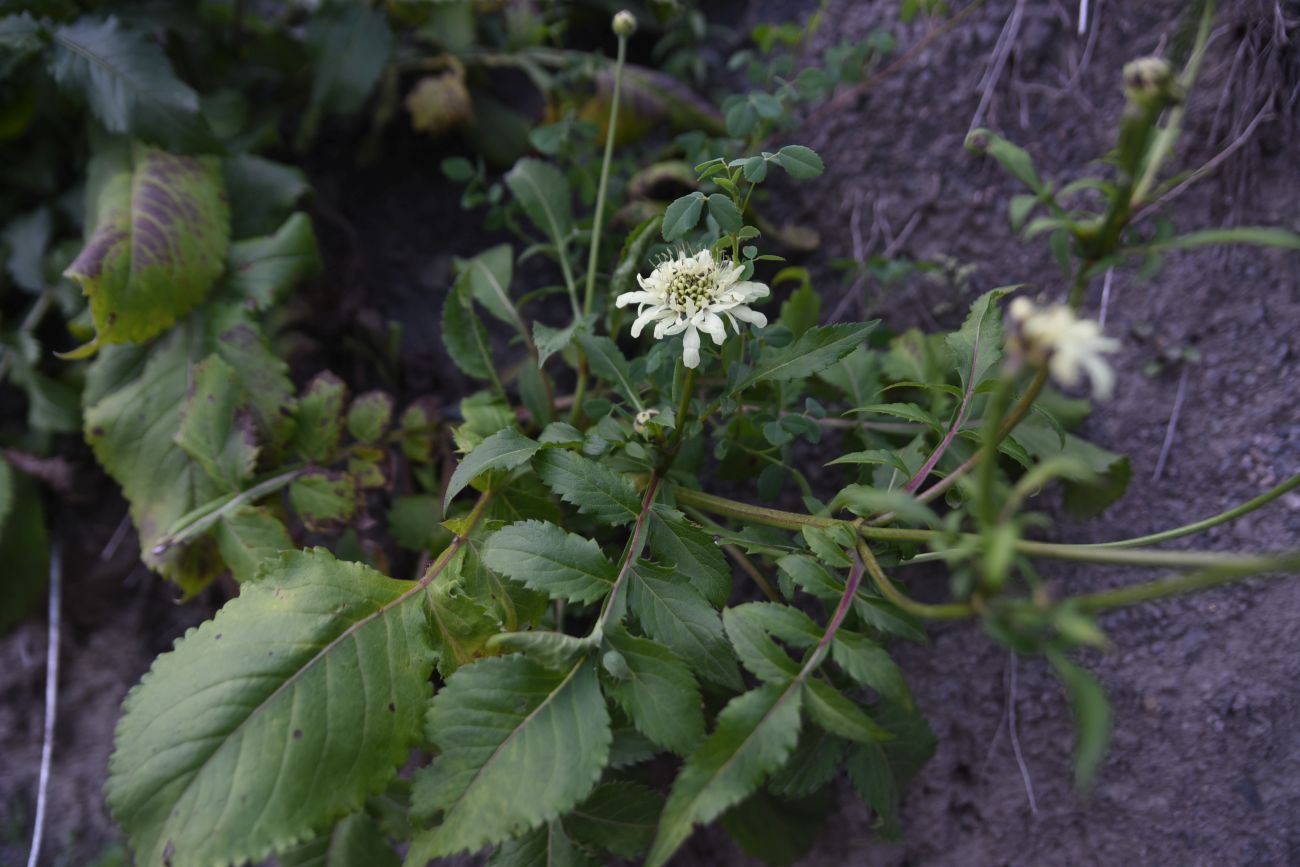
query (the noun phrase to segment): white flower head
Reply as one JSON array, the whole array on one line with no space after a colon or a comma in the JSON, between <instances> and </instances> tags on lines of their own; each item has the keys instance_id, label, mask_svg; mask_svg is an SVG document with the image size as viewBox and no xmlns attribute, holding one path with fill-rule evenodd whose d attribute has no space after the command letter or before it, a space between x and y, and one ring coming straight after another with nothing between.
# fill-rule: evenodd
<instances>
[{"instance_id":1,"label":"white flower head","mask_svg":"<svg viewBox=\"0 0 1300 867\"><path fill-rule=\"evenodd\" d=\"M747 305L769 295L769 288L761 283L739 280L744 268L724 259L715 260L710 250L706 249L692 255L682 252L663 260L648 277L637 276L642 291L627 292L617 297L616 306L638 305L637 317L632 325L631 334L636 338L648 324L653 323L655 339L683 333L683 362L687 368L696 368L700 361L700 330L709 335L716 345L722 345L726 337L725 319L740 334L740 321L762 328L768 323L765 315L752 309Z\"/></svg>"},{"instance_id":2,"label":"white flower head","mask_svg":"<svg viewBox=\"0 0 1300 867\"><path fill-rule=\"evenodd\" d=\"M1117 351L1121 346L1117 339L1104 336L1098 323L1092 320L1079 318L1069 306L1061 305L1039 308L1029 298L1019 297L1007 309L1015 329L1008 341L1009 349L1022 354L1036 364L1047 364L1051 374L1060 384L1070 387L1079 384L1082 373L1086 373L1096 397L1108 399L1113 391L1114 373L1101 354Z\"/></svg>"}]
</instances>

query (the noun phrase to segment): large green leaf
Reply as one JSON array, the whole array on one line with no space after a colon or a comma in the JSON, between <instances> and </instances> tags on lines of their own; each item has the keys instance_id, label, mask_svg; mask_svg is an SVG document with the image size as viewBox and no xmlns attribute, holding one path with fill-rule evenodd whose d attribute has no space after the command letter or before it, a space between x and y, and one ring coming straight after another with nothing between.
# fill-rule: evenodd
<instances>
[{"instance_id":1,"label":"large green leaf","mask_svg":"<svg viewBox=\"0 0 1300 867\"><path fill-rule=\"evenodd\" d=\"M738 690L743 686L735 659L725 637L719 615L690 583L688 577L680 575L675 571L642 561L636 564L629 575L628 606L649 636L669 648L702 677L729 688Z\"/></svg>"},{"instance_id":2,"label":"large green leaf","mask_svg":"<svg viewBox=\"0 0 1300 867\"><path fill-rule=\"evenodd\" d=\"M581 661L565 672L551 671L524 656L482 660L457 672L435 699L428 714L428 735L441 751L435 762L418 775L411 809L417 815L441 817L434 828L416 834L405 863L411 867L426 864L430 859L463 851L474 851L522 834L565 813L591 792L608 760L611 737L609 716L598 686L593 662Z\"/></svg>"},{"instance_id":3,"label":"large green leaf","mask_svg":"<svg viewBox=\"0 0 1300 867\"><path fill-rule=\"evenodd\" d=\"M692 585L714 606L719 608L726 604L732 589L731 571L721 550L708 533L687 522L682 513L661 504L654 504L648 520L650 549L657 558L689 578Z\"/></svg>"},{"instance_id":4,"label":"large green leaf","mask_svg":"<svg viewBox=\"0 0 1300 867\"><path fill-rule=\"evenodd\" d=\"M194 595L222 570L212 539L206 538L156 554L152 548L178 518L226 493L175 441L190 379L190 366L207 354L201 324L191 321L174 328L151 353L142 370L132 367L133 376L85 411L85 434L101 466L118 482L131 508L131 514L141 541L142 558L150 567L177 583L187 595ZM135 355L131 348L109 347L92 366L90 375L105 374L127 356Z\"/></svg>"},{"instance_id":5,"label":"large green leaf","mask_svg":"<svg viewBox=\"0 0 1300 867\"><path fill-rule=\"evenodd\" d=\"M261 565L283 551L292 549L294 545L284 524L265 507L246 505L223 513L215 534L219 552L237 581L244 582L256 578Z\"/></svg>"},{"instance_id":6,"label":"large green leaf","mask_svg":"<svg viewBox=\"0 0 1300 867\"><path fill-rule=\"evenodd\" d=\"M653 838L664 800L663 796L648 787L637 783L620 781L602 784L582 803L565 816L563 823L571 835L585 845L599 847L626 858L640 857L647 850Z\"/></svg>"},{"instance_id":7,"label":"large green leaf","mask_svg":"<svg viewBox=\"0 0 1300 867\"><path fill-rule=\"evenodd\" d=\"M785 381L805 378L835 363L859 346L879 322L874 321L868 323L831 325L811 328L793 342L782 348L765 352L756 364L755 369L732 389L732 393L737 393L753 385L767 381Z\"/></svg>"},{"instance_id":8,"label":"large green leaf","mask_svg":"<svg viewBox=\"0 0 1300 867\"><path fill-rule=\"evenodd\" d=\"M579 511L605 523L617 526L633 521L640 513L640 499L631 484L623 477L604 466L584 457L563 449L547 449L536 459L535 466L542 481L561 499L577 507Z\"/></svg>"},{"instance_id":9,"label":"large green leaf","mask_svg":"<svg viewBox=\"0 0 1300 867\"><path fill-rule=\"evenodd\" d=\"M553 820L519 838L505 842L487 862L487 867L594 867L594 863L583 850L574 844L559 821Z\"/></svg>"},{"instance_id":10,"label":"large green leaf","mask_svg":"<svg viewBox=\"0 0 1300 867\"><path fill-rule=\"evenodd\" d=\"M229 239L229 220L220 161L212 157L180 157L137 143L129 156L102 165L103 180L93 207L93 230L83 250L65 272L88 296L96 332L95 340L71 354L83 358L101 345L145 341L163 331L202 301L225 268Z\"/></svg>"},{"instance_id":11,"label":"large green leaf","mask_svg":"<svg viewBox=\"0 0 1300 867\"><path fill-rule=\"evenodd\" d=\"M682 755L691 752L703 737L705 729L699 686L689 667L670 650L651 640L631 636L621 629L612 629L607 634L609 645L620 656L623 666L615 684L610 690L626 711L636 728L657 744Z\"/></svg>"},{"instance_id":12,"label":"large green leaf","mask_svg":"<svg viewBox=\"0 0 1300 867\"><path fill-rule=\"evenodd\" d=\"M484 563L491 569L553 598L563 598L574 602L589 603L602 598L610 592L616 575L616 568L604 555L596 542L568 532L549 522L529 520L504 527L489 538L483 552Z\"/></svg>"},{"instance_id":13,"label":"large green leaf","mask_svg":"<svg viewBox=\"0 0 1300 867\"><path fill-rule=\"evenodd\" d=\"M54 48L49 57L49 71L64 90L86 99L93 114L107 130L159 142L167 146L189 151L210 146L214 138L200 114L198 94L176 76L162 49L143 34L124 28L113 16L104 19L88 16L52 30Z\"/></svg>"},{"instance_id":14,"label":"large green leaf","mask_svg":"<svg viewBox=\"0 0 1300 867\"><path fill-rule=\"evenodd\" d=\"M106 790L110 808L130 837L139 863L166 863L178 867L237 863L264 858L272 851L307 838L333 820L359 809L365 797L382 790L419 736L432 662L418 584L390 579L362 565L337 561L324 549L286 553L257 581L243 586L242 594L159 658L125 702Z\"/></svg>"},{"instance_id":15,"label":"large green leaf","mask_svg":"<svg viewBox=\"0 0 1300 867\"><path fill-rule=\"evenodd\" d=\"M733 699L719 715L716 729L687 762L675 782L664 810L659 831L646 862L649 867L657 867L666 863L686 839L695 825L708 822L752 793L766 777L783 764L794 748L799 737L801 688L798 680L783 684L769 683Z\"/></svg>"}]
</instances>

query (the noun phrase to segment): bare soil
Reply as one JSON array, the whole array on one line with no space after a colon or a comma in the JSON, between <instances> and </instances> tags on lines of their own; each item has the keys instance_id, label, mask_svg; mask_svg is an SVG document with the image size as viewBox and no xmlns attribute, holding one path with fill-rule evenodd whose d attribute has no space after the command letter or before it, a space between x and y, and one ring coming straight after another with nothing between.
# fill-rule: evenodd
<instances>
[{"instance_id":1,"label":"bare soil","mask_svg":"<svg viewBox=\"0 0 1300 867\"><path fill-rule=\"evenodd\" d=\"M935 626L930 646L898 648L919 703L939 737L938 753L905 795L903 843L883 844L871 831L871 816L846 786L806 865L1073 865L1088 864L1285 865L1300 861L1300 581L1261 577L1239 586L1109 615L1103 622L1115 649L1084 660L1101 678L1115 707L1115 737L1095 790L1085 799L1072 792L1070 711L1059 687L1040 660L1014 661L975 626ZM1251 497L1299 469L1300 257L1245 248L1170 256L1153 280L1117 270L1106 307L1107 330L1124 339L1116 397L1085 423L1084 436L1131 457L1135 477L1127 494L1098 522L1059 521L1047 537L1094 542L1149 532L1205 517ZM821 152L829 170L819 181L793 188L793 218L819 230L822 248L808 261L832 310L845 291L832 259L885 253L929 259L947 256L977 269L960 289L918 279L863 304L846 301L844 316L883 316L893 327L955 325L970 297L995 285L1030 281L1052 296L1064 294L1061 278L1040 244L1015 240L1007 229L1005 205L1016 184L961 146L982 95L979 84L1015 2L991 0L893 74L795 135ZM100 478L88 503L55 508L68 549L60 698L46 864L88 864L117 836L100 795L118 704L155 654L218 605L225 590L183 607L138 562L133 537L102 558L126 507ZM354 381L388 380L406 396L430 392L452 399L465 389L440 353L435 327L452 255L485 246L472 217L448 219L456 194L436 174L436 156L406 142L398 170L315 171L334 278L316 305L324 314L315 351L332 361L345 357L337 337L379 333L388 318L404 323L402 370L336 369ZM1300 227L1300 157L1295 142L1297 63L1296 4L1244 1L1225 5L1188 113L1178 166L1198 167L1245 133L1274 85L1281 97L1217 171L1179 197L1172 213L1181 230L1253 223ZM1118 75L1123 62L1174 40L1182 2L1093 3L1094 38L1073 32L1078 3L1027 3L1005 70L992 92L983 123L1026 146L1046 176L1070 180L1108 149L1122 105ZM0 641L0 864L24 863L39 762L46 620L36 616ZM1295 546L1300 537L1300 496L1290 495L1247 518L1169 546L1259 551ZM896 22L898 0L832 1L820 41L859 37ZM1050 564L1043 571L1063 591L1101 588L1155 577L1148 571ZM1183 372L1175 365L1151 377L1141 369L1165 347L1195 347L1201 360L1187 366L1184 398L1162 475L1153 479ZM716 830L695 835L681 863L755 864ZM811 2L753 5L748 22L806 15ZM900 38L899 54L926 37L927 24L915 23ZM1090 292L1088 310L1101 308L1101 280ZM940 581L913 588L922 597L942 592Z\"/></svg>"}]
</instances>

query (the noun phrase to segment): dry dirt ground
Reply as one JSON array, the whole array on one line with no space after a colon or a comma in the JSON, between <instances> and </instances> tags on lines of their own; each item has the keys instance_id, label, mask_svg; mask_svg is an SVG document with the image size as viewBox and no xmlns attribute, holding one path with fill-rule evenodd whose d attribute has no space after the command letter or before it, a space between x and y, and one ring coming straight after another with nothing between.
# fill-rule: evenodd
<instances>
[{"instance_id":1,"label":"dry dirt ground","mask_svg":"<svg viewBox=\"0 0 1300 867\"><path fill-rule=\"evenodd\" d=\"M1114 704L1114 741L1091 798L1078 799L1070 787L1070 709L1043 662L1017 664L975 626L935 627L930 646L900 648L902 664L940 740L937 755L907 792L903 813L908 837L894 845L873 838L870 816L847 788L806 865L1288 865L1300 860L1300 581L1260 578L1248 584L1110 615L1103 620L1115 649L1085 660L1101 678ZM1098 522L1058 522L1050 537L1095 542L1144 533L1214 514L1299 471L1300 256L1246 250L1173 255L1151 281L1116 271L1106 309L1108 331L1124 339L1117 395L1085 424L1085 436L1132 457L1134 480L1127 495ZM823 154L829 172L796 192L794 218L818 228L824 243L808 263L834 308L843 280L828 267L832 259L885 253L975 265L966 293L1024 281L1060 295L1061 280L1040 245L1014 240L1006 228L1005 203L1016 185L961 145L982 98L980 82L1016 3L990 1L864 95L818 117L797 137ZM168 591L134 563L133 539L100 559L125 508L103 484L90 502L60 514L69 541L66 624L47 864L87 864L114 836L100 794L118 703L152 657L209 610L219 594L186 608L170 605ZM1250 224L1300 225L1300 153L1295 142L1297 63L1297 4L1243 1L1224 5L1190 109L1178 166L1195 168L1247 134L1214 174L1178 198L1174 216L1181 229ZM1092 3L1094 27L1084 38L1074 33L1077 2L1025 2L1007 62L985 110L984 123L1026 146L1045 175L1070 180L1106 151L1122 106L1118 72L1126 59L1157 50L1174 38L1181 2ZM448 192L427 163L417 174L367 176L323 185L320 194L357 228L359 283L385 287L383 316L415 320L437 307L424 301L445 277L446 256L418 229ZM45 645L43 616L0 641L0 865L24 862L39 751ZM1243 520L1170 545L1254 551L1295 546L1300 539L1300 496L1292 495ZM957 322L962 304L952 288L916 281L846 312L884 316L894 327ZM830 3L823 43L895 23L898 0ZM1141 369L1165 346L1196 348L1201 360L1188 366L1180 417L1161 477L1152 479L1182 376L1177 367L1149 377ZM1154 577L1146 571L1052 565L1044 573L1065 589L1099 588ZM681 863L755 864L717 832L695 836ZM746 21L804 16L810 3L755 4ZM914 24L901 34L900 53L926 36L926 25ZM407 345L418 356L428 344L409 323ZM1093 313L1101 307L1100 280L1087 301Z\"/></svg>"}]
</instances>

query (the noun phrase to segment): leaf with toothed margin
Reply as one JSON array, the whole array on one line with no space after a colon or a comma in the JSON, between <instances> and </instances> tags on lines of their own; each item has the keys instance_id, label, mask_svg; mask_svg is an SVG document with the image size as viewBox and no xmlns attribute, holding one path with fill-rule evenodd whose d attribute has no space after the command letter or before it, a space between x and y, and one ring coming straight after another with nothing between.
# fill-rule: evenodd
<instances>
[{"instance_id":1,"label":"leaf with toothed margin","mask_svg":"<svg viewBox=\"0 0 1300 867\"><path fill-rule=\"evenodd\" d=\"M734 699L720 712L716 729L687 761L674 784L663 812L658 834L645 863L650 867L662 867L686 840L695 825L710 821L754 792L766 777L784 764L797 743L800 727L801 680L793 680L784 684L769 683Z\"/></svg>"},{"instance_id":2,"label":"leaf with toothed margin","mask_svg":"<svg viewBox=\"0 0 1300 867\"><path fill-rule=\"evenodd\" d=\"M619 526L635 520L640 513L640 498L630 482L603 465L564 449L545 449L534 461L540 479L561 499L577 507L580 512L591 516L604 523Z\"/></svg>"},{"instance_id":3,"label":"leaf with toothed margin","mask_svg":"<svg viewBox=\"0 0 1300 867\"><path fill-rule=\"evenodd\" d=\"M455 673L433 703L427 717L427 735L442 751L433 764L417 773L411 811L419 819L439 818L435 827L415 833L405 864L412 867L446 855L477 850L517 836L565 814L593 790L608 760L611 741L610 719L591 659L581 660L566 671L552 671L524 656L484 659Z\"/></svg>"},{"instance_id":4,"label":"leaf with toothed margin","mask_svg":"<svg viewBox=\"0 0 1300 867\"><path fill-rule=\"evenodd\" d=\"M419 584L388 578L360 564L340 562L320 548L287 553L263 567L262 578L249 583L209 621L187 633L171 652L161 655L125 701L106 788L109 807L128 834L138 863L190 867L258 861L275 851L306 840L334 820L360 809L366 797L383 790L420 736L421 715L430 695L429 678L433 663Z\"/></svg>"},{"instance_id":5,"label":"leaf with toothed margin","mask_svg":"<svg viewBox=\"0 0 1300 867\"><path fill-rule=\"evenodd\" d=\"M212 538L205 537L155 554L154 545L180 517L226 493L175 441L189 384L190 363L206 356L208 348L198 317L173 329L153 348L142 368L131 365L126 377L116 380L116 387L85 410L85 436L101 466L118 482L128 502L140 540L142 558L151 568L178 584L187 597L195 594L223 570ZM91 366L88 378L110 377L109 371L137 351L127 347L108 347Z\"/></svg>"},{"instance_id":6,"label":"leaf with toothed margin","mask_svg":"<svg viewBox=\"0 0 1300 867\"><path fill-rule=\"evenodd\" d=\"M219 552L238 582L254 580L262 563L284 551L293 549L294 545L284 524L265 507L245 505L228 511L223 514L215 532Z\"/></svg>"},{"instance_id":7,"label":"leaf with toothed margin","mask_svg":"<svg viewBox=\"0 0 1300 867\"><path fill-rule=\"evenodd\" d=\"M94 229L82 251L64 273L78 283L88 297L96 332L94 341L68 353L68 357L87 357L102 345L145 341L161 332L204 300L224 269L229 242L229 216L220 161L214 157L181 157L137 143L127 155L123 150L106 153L98 167L97 200L91 204Z\"/></svg>"},{"instance_id":8,"label":"leaf with toothed margin","mask_svg":"<svg viewBox=\"0 0 1300 867\"><path fill-rule=\"evenodd\" d=\"M191 385L181 412L180 427L175 438L177 444L204 468L211 479L219 484L225 491L237 492L253 474L259 450L251 417L248 413L234 369L217 355L211 355L193 368Z\"/></svg>"}]
</instances>

